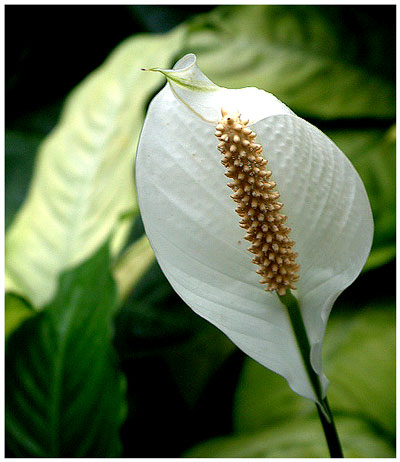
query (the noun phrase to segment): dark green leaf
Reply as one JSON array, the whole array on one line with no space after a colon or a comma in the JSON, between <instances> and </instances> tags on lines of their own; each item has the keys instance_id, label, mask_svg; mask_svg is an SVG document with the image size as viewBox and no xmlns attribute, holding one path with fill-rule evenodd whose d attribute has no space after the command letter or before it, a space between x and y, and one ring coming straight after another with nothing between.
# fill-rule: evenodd
<instances>
[{"instance_id":1,"label":"dark green leaf","mask_svg":"<svg viewBox=\"0 0 400 462\"><path fill-rule=\"evenodd\" d=\"M33 318L26 321L9 339L6 355L6 428L7 444L14 456L21 457L105 457L118 456L120 452L118 432L123 406L121 378L111 346L112 330L112 315L116 305L116 288L109 269L110 260L108 245L101 248L93 257L77 268L64 273L61 278L57 292L52 302Z\"/></svg>"},{"instance_id":2,"label":"dark green leaf","mask_svg":"<svg viewBox=\"0 0 400 462\"><path fill-rule=\"evenodd\" d=\"M235 349L234 345L224 334L197 315L177 296L161 271L159 265L155 262L136 286L133 292L118 314L116 320L116 338L115 343L122 358L127 359L158 356L163 357L179 391L189 407L194 406L212 376Z\"/></svg>"},{"instance_id":3,"label":"dark green leaf","mask_svg":"<svg viewBox=\"0 0 400 462\"><path fill-rule=\"evenodd\" d=\"M44 135L41 133L27 132L8 130L5 134L5 150L6 154L5 165L5 187L6 191L5 200L5 226L7 228L23 201L28 190L28 186L32 176L33 165L36 151Z\"/></svg>"},{"instance_id":4,"label":"dark green leaf","mask_svg":"<svg viewBox=\"0 0 400 462\"><path fill-rule=\"evenodd\" d=\"M198 18L193 22L186 49L197 54L202 71L219 85L233 88L255 86L271 92L301 115L322 118L387 117L393 118L395 114L394 41L394 9L371 11L361 7L333 6L244 5L235 7L224 6ZM375 19L383 13L386 19L382 21Z\"/></svg>"},{"instance_id":5,"label":"dark green leaf","mask_svg":"<svg viewBox=\"0 0 400 462\"><path fill-rule=\"evenodd\" d=\"M224 334L213 326L209 325L199 331L188 341L182 344L167 350L165 356L169 367L183 397L186 403L191 407L196 404L211 378L232 353L236 347Z\"/></svg>"},{"instance_id":6,"label":"dark green leaf","mask_svg":"<svg viewBox=\"0 0 400 462\"><path fill-rule=\"evenodd\" d=\"M157 262L155 262L136 285L135 289L119 312L116 318L116 345L123 358L134 355L149 354L151 350L159 353L162 349L190 339L195 332L207 326L207 322L198 316L188 307L184 303L174 291L162 272Z\"/></svg>"}]
</instances>

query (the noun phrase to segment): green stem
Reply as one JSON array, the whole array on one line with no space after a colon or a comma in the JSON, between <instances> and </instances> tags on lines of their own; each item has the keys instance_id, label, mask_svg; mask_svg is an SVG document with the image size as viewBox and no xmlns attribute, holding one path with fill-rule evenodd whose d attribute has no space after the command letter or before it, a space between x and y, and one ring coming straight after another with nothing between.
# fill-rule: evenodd
<instances>
[{"instance_id":1,"label":"green stem","mask_svg":"<svg viewBox=\"0 0 400 462\"><path fill-rule=\"evenodd\" d=\"M329 418L330 416L330 421L327 420L325 413L321 410L319 406L317 405L318 412L325 435L329 450L332 458L343 458L342 448L340 442L334 421L328 403L327 398L323 399L323 403L328 412Z\"/></svg>"},{"instance_id":2,"label":"green stem","mask_svg":"<svg viewBox=\"0 0 400 462\"><path fill-rule=\"evenodd\" d=\"M302 357L306 370L313 388L318 399L317 408L331 457L342 458L343 454L338 436L331 411L330 410L327 399L322 397L322 387L318 376L311 364L310 356L311 348L298 302L291 292L287 290L287 294L283 296L278 296L281 302L287 308L290 320Z\"/></svg>"}]
</instances>

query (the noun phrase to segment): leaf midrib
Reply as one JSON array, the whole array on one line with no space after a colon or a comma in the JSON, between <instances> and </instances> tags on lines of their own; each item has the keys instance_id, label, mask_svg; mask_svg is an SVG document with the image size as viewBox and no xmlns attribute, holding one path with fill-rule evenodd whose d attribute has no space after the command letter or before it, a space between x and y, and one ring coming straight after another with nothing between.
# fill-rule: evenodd
<instances>
[{"instance_id":1,"label":"leaf midrib","mask_svg":"<svg viewBox=\"0 0 400 462\"><path fill-rule=\"evenodd\" d=\"M60 417L62 397L63 377L66 350L71 330L72 322L78 305L75 299L79 299L79 293L73 292L69 305L69 309L64 311L68 316L63 319L64 323L67 320L65 332L63 332L56 328L53 319L49 316L48 321L51 325L51 329L57 334L58 348L55 348L55 360L53 370L54 371L52 383L53 384L50 388L49 411L49 416L50 426L49 430L50 438L50 452L52 457L59 457L60 453ZM58 313L52 313L54 317Z\"/></svg>"}]
</instances>

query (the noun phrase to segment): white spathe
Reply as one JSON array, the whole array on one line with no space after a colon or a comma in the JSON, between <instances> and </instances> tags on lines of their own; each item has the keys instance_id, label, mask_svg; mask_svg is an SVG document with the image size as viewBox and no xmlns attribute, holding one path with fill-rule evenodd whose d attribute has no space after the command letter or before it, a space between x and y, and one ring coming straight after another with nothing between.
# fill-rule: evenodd
<instances>
[{"instance_id":1,"label":"white spathe","mask_svg":"<svg viewBox=\"0 0 400 462\"><path fill-rule=\"evenodd\" d=\"M218 87L203 75L195 63L195 56L191 54L181 59L172 70L160 70L170 81L152 101L145 121L138 148L136 174L139 204L146 232L161 267L174 289L194 311L218 327L243 351L266 367L285 377L293 390L304 397L318 401L305 369L286 310L275 293L265 292L248 249L249 243L243 239L246 233L239 225L234 202L231 197L214 134L221 107L242 113L242 119L249 118L257 135L256 142L262 145L284 206L282 212L288 216L287 224L292 228L291 237L296 243L300 279L294 294L298 299L311 346L311 362L320 378L324 395L329 384L322 371L321 356L322 342L330 310L338 295L358 276L369 254L373 233L372 215L367 195L361 180L350 162L334 143L315 127L297 116L271 94L252 88L229 90Z\"/></svg>"}]
</instances>

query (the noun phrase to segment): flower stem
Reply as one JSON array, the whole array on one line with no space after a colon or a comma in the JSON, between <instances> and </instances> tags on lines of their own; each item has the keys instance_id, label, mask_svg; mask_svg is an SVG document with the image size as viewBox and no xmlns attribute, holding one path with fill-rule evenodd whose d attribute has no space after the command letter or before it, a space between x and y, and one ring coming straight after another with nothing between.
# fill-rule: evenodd
<instances>
[{"instance_id":1,"label":"flower stem","mask_svg":"<svg viewBox=\"0 0 400 462\"><path fill-rule=\"evenodd\" d=\"M318 376L311 364L310 357L311 348L298 302L291 292L287 291L286 295L282 296L278 296L283 305L287 308L292 327L302 356L303 361L309 377L310 381L318 399L317 408L331 457L334 458L342 458L343 454L331 411L328 404L327 398L323 398L321 384Z\"/></svg>"},{"instance_id":2,"label":"flower stem","mask_svg":"<svg viewBox=\"0 0 400 462\"><path fill-rule=\"evenodd\" d=\"M332 458L343 458L342 448L340 442L333 418L328 403L327 398L323 399L323 403L329 414L330 422L326 419L326 415L325 414L317 404L317 408L321 423L323 428L330 453Z\"/></svg>"}]
</instances>

